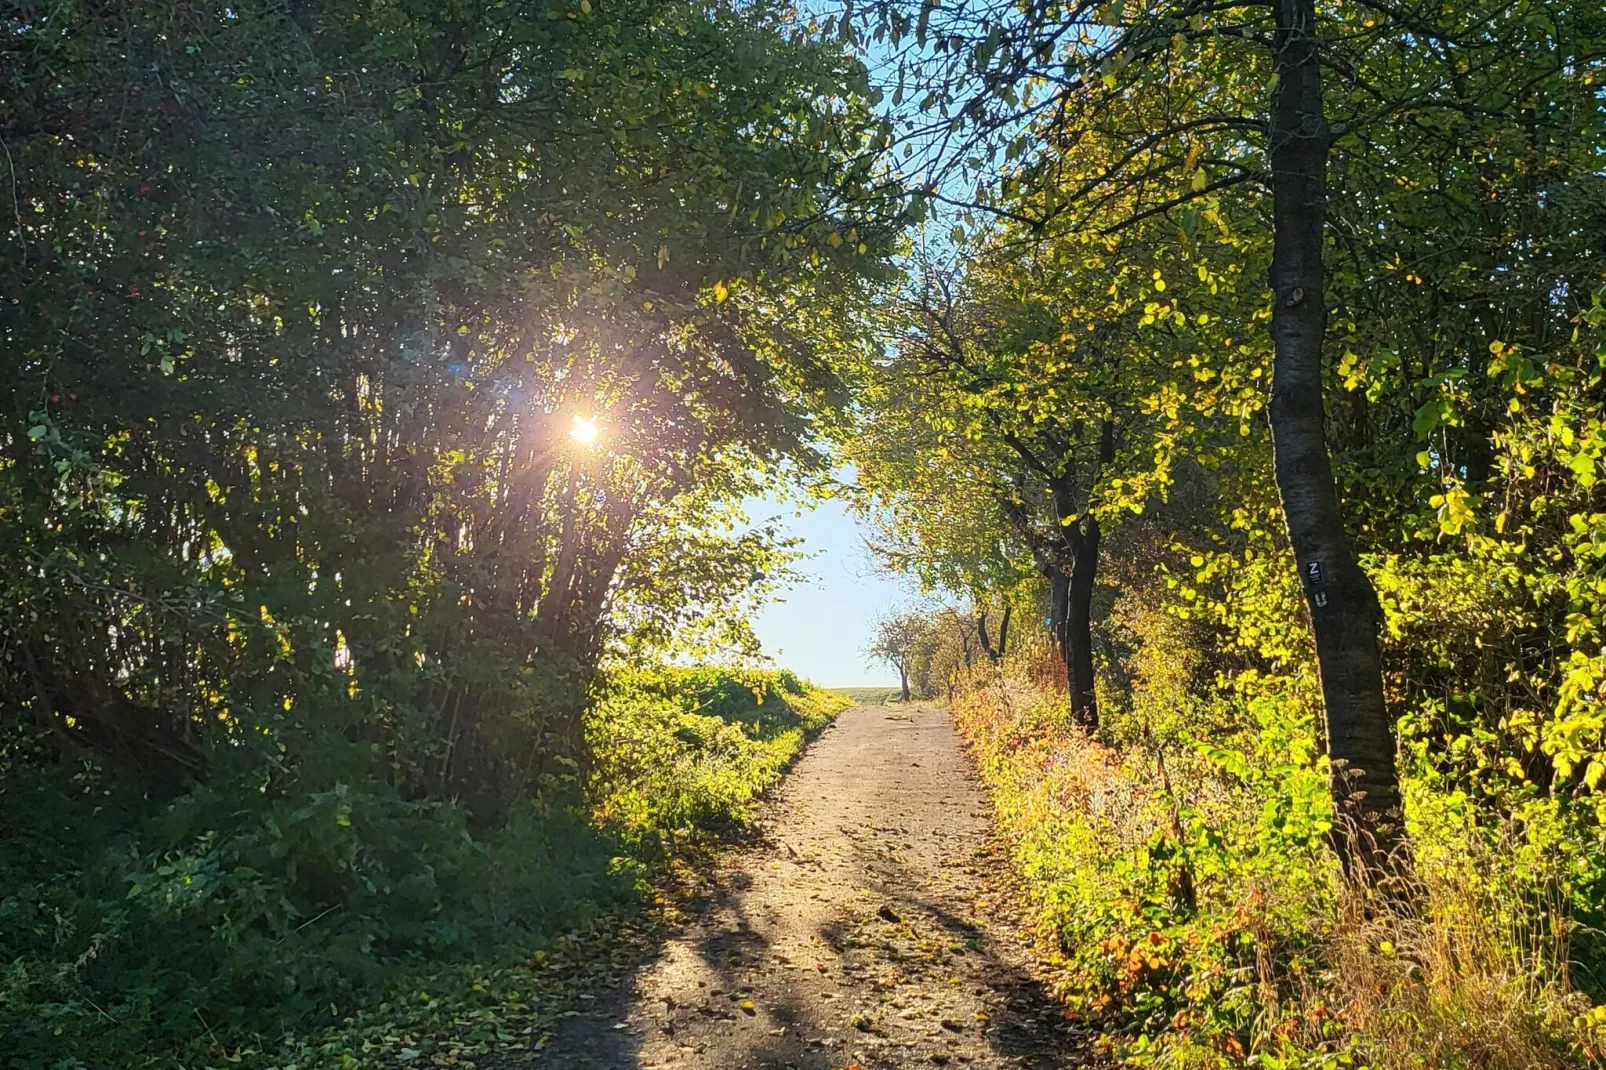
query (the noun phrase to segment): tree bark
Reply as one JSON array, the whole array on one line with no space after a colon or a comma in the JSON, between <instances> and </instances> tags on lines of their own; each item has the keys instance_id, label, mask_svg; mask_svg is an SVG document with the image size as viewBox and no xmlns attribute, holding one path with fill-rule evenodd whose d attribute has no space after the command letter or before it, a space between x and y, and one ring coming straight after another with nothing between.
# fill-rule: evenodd
<instances>
[{"instance_id":1,"label":"tree bark","mask_svg":"<svg viewBox=\"0 0 1606 1070\"><path fill-rule=\"evenodd\" d=\"M1056 652L1063 663L1068 664L1067 626L1066 628L1069 583L1069 576L1055 565L1043 569L1050 585L1050 602L1049 619L1050 629Z\"/></svg>"},{"instance_id":2,"label":"tree bark","mask_svg":"<svg viewBox=\"0 0 1606 1070\"><path fill-rule=\"evenodd\" d=\"M977 609L975 621L978 638L981 646L990 661L996 663L1000 656L995 650L991 643L987 630L987 612L985 608Z\"/></svg>"},{"instance_id":3,"label":"tree bark","mask_svg":"<svg viewBox=\"0 0 1606 1070\"><path fill-rule=\"evenodd\" d=\"M1066 533L1066 543L1071 555L1071 567L1068 579L1064 647L1073 723L1092 731L1099 723L1091 626L1092 606L1100 554L1101 529L1097 518L1088 510ZM1106 418L1101 424L1096 464L1089 478L1087 498L1102 469L1115 459L1114 423Z\"/></svg>"},{"instance_id":4,"label":"tree bark","mask_svg":"<svg viewBox=\"0 0 1606 1070\"><path fill-rule=\"evenodd\" d=\"M1091 511L1091 495L1103 466L1114 460L1115 434L1113 420L1102 420L1095 462L1088 470L1078 472L1070 440L1058 442L1053 464L1047 463L1012 435L1005 438L1028 466L1044 477L1052 497L1055 523L1050 534L1038 533L1019 502L1005 507L1013 524L1030 545L1039 568L1050 584L1049 626L1057 652L1065 667L1073 723L1089 729L1098 727L1091 628L1091 602L1096 580L1100 531ZM1072 439L1080 437L1084 422L1077 420L1071 430Z\"/></svg>"},{"instance_id":5,"label":"tree bark","mask_svg":"<svg viewBox=\"0 0 1606 1070\"><path fill-rule=\"evenodd\" d=\"M1100 528L1097 520L1089 514L1074 531L1071 540L1074 556L1067 587L1065 634L1065 655L1068 677L1072 723L1090 730L1096 729L1099 723L1091 627L1091 604L1096 578L1100 539Z\"/></svg>"},{"instance_id":6,"label":"tree bark","mask_svg":"<svg viewBox=\"0 0 1606 1070\"><path fill-rule=\"evenodd\" d=\"M1268 151L1273 190L1274 244L1272 265L1274 372L1270 410L1277 485L1314 632L1325 707L1325 735L1333 770L1332 789L1336 806L1359 836L1336 835L1335 844L1350 875L1375 875L1383 859L1400 840L1399 795L1392 725L1385 706L1377 632L1382 614L1374 590L1347 543L1324 431L1322 350L1325 330L1325 287L1323 249L1326 165L1331 141L1324 114L1314 0L1275 0L1277 27L1273 59L1278 79L1273 95Z\"/></svg>"}]
</instances>

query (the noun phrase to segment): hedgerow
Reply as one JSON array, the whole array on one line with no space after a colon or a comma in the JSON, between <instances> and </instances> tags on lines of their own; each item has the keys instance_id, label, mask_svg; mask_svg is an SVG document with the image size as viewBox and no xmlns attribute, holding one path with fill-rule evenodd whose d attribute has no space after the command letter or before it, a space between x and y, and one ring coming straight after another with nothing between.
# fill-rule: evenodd
<instances>
[{"instance_id":1,"label":"hedgerow","mask_svg":"<svg viewBox=\"0 0 1606 1070\"><path fill-rule=\"evenodd\" d=\"M494 831L476 833L465 809L449 801L408 799L358 768L322 785L302 778L269 789L252 780L194 787L153 808L88 759L56 779L9 779L2 793L7 849L0 857L0 1034L6 1038L4 1065L21 1070L145 1066L367 1064L405 1052L468 1051L535 1029L556 1010L576 980L609 956L578 943L587 932L612 931L652 905L654 883L698 845L739 828L814 732L846 703L785 673L703 668L612 672L585 720L593 762L580 804L519 807Z\"/></svg>"},{"instance_id":2,"label":"hedgerow","mask_svg":"<svg viewBox=\"0 0 1606 1070\"><path fill-rule=\"evenodd\" d=\"M1102 1047L1127 1065L1181 1067L1568 1067L1598 1061L1605 1011L1595 1007L1597 950L1582 923L1603 870L1598 835L1554 803L1535 799L1509 820L1481 811L1436 768L1432 748L1416 748L1405 777L1415 857L1409 898L1394 907L1345 882L1329 843L1334 818L1308 697L1297 688L1201 695L1139 686L1130 704L1108 694L1109 723L1097 738L1070 724L1063 694L1030 683L1024 654L1007 672L978 674L956 694L954 713L980 764L1067 1011L1099 1027Z\"/></svg>"}]
</instances>

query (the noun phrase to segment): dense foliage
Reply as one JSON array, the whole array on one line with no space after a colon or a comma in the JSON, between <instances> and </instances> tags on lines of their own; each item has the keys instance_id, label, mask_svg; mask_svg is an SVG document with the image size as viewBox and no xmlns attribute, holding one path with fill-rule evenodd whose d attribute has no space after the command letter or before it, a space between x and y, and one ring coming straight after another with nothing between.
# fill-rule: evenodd
<instances>
[{"instance_id":1,"label":"dense foliage","mask_svg":"<svg viewBox=\"0 0 1606 1070\"><path fill-rule=\"evenodd\" d=\"M862 343L860 310L898 235L904 206L876 163L886 123L872 114L863 64L770 4L343 0L116 3L51 1L0 10L0 127L5 253L0 262L0 834L4 839L0 1046L30 1067L161 1062L172 1047L277 1049L280 1034L338 1021L403 981L412 964L524 949L620 898L609 858L668 850L692 831L739 820L815 722L793 681L755 713L731 713L744 684L725 678L637 679L667 655L751 655L742 608L787 575L787 542L739 517L741 497L781 471L819 468L817 441L845 400L836 370Z\"/></svg>"},{"instance_id":2,"label":"dense foliage","mask_svg":"<svg viewBox=\"0 0 1606 1070\"><path fill-rule=\"evenodd\" d=\"M934 189L968 211L887 308L895 339L865 385L865 421L849 447L883 526L882 553L980 621L1014 605L1018 640L1000 678L989 657L947 659L958 709L994 784L1085 1014L1104 1016L1129 1057L1175 1065L1320 1065L1347 1058L1379 1065L1562 1065L1596 1056L1606 884L1602 715L1602 428L1606 423L1606 252L1603 248L1606 26L1597 7L1533 4L1180 3L880 5L870 20L919 110ZM1353 784L1371 797L1353 826Z\"/></svg>"},{"instance_id":3,"label":"dense foliage","mask_svg":"<svg viewBox=\"0 0 1606 1070\"><path fill-rule=\"evenodd\" d=\"M788 574L790 545L739 517L742 497L785 476L829 477L825 443L841 442L883 530L877 548L950 605L888 622L879 647L916 694L950 696L999 800L1048 933L1072 962L1066 994L1130 1059L1180 1065L1550 1066L1599 1057L1606 920L1606 501L1605 16L1547 0L1153 0L1082 4L884 0L813 20L771 0L22 1L0 11L1 364L9 402L0 432L0 1029L31 1068L319 1051L325 1061L391 1054L423 977L504 1008L528 998L536 950L637 897L642 875L708 831L739 824L833 702L788 679L661 666L754 648L741 611ZM954 210L895 274L905 227L941 206Z\"/></svg>"},{"instance_id":4,"label":"dense foliage","mask_svg":"<svg viewBox=\"0 0 1606 1070\"><path fill-rule=\"evenodd\" d=\"M829 411L830 361L851 343L852 298L888 228L856 216L878 210L853 155L873 133L853 60L783 29L769 10L680 7L532 12L504 5L140 5L139 10L53 4L14 13L8 31L7 136L19 218L3 284L13 418L4 465L6 701L41 752L92 751L167 789L231 765L265 778L305 775L300 762L365 763L407 797L469 796L479 821L580 756L577 724L592 670L610 641L663 639L764 580L776 550L763 532L722 534L718 514L764 465L809 458L810 421Z\"/></svg>"},{"instance_id":5,"label":"dense foliage","mask_svg":"<svg viewBox=\"0 0 1606 1070\"><path fill-rule=\"evenodd\" d=\"M651 880L698 845L745 822L756 800L846 700L807 688L789 673L688 670L629 670L610 676L584 721L593 760L583 811L521 809L493 832L471 836L470 813L454 801L408 800L376 778L335 781L327 790L269 796L228 782L197 787L160 806L86 762L70 789L93 800L91 821L42 778L17 779L7 786L7 850L0 862L0 939L0 1035L7 1037L6 1066L203 1065L234 1057L258 1065L340 1065L448 1043L469 1048L539 1026L563 1005L563 980L540 969L576 935L628 915L646 903Z\"/></svg>"}]
</instances>

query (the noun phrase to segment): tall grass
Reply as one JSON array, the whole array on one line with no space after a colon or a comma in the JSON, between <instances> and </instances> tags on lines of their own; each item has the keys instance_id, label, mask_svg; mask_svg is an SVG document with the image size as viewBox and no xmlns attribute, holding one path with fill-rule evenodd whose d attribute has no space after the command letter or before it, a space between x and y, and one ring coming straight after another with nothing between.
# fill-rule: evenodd
<instances>
[{"instance_id":1,"label":"tall grass","mask_svg":"<svg viewBox=\"0 0 1606 1070\"><path fill-rule=\"evenodd\" d=\"M1327 845L1331 818L1321 763L1294 741L1306 731L1292 698L1245 701L1228 709L1197 699L1175 716L1117 720L1121 746L1090 738L1068 725L1063 696L1036 686L1030 673L978 676L955 700L954 715L979 762L1033 910L1045 956L1057 966L1058 987L1071 1012L1101 1026L1103 1047L1133 1066L1286 1068L1364 1065L1382 1070L1437 1068L1524 1070L1600 1065L1606 1014L1581 986L1565 852L1545 853L1543 829L1487 820L1474 808L1435 807L1417 772L1411 780L1414 855L1405 891L1387 895L1346 885Z\"/></svg>"}]
</instances>

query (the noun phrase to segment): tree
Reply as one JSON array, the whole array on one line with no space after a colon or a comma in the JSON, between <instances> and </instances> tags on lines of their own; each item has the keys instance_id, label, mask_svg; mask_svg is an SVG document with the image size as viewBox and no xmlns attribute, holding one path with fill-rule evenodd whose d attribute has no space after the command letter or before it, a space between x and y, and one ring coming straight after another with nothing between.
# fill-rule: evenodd
<instances>
[{"instance_id":1,"label":"tree","mask_svg":"<svg viewBox=\"0 0 1606 1070\"><path fill-rule=\"evenodd\" d=\"M866 654L872 661L886 661L898 669L900 676L901 701L911 702L910 676L914 666L914 661L922 644L928 641L931 629L929 619L917 612L911 611L884 616L877 621Z\"/></svg>"},{"instance_id":2,"label":"tree","mask_svg":"<svg viewBox=\"0 0 1606 1070\"><path fill-rule=\"evenodd\" d=\"M865 426L850 447L863 482L892 516L888 529L919 544L888 559L911 562L929 584L965 592L978 607L1017 586L1030 564L1045 582L1051 633L1065 667L1073 720L1090 729L1098 724L1094 671L1093 608L1104 528L1137 511L1165 487L1173 458L1180 452L1210 455L1259 407L1249 367L1259 355L1238 356L1231 345L1202 366L1200 353L1221 352L1209 310L1231 307L1238 275L1221 251L1190 248L1169 224L1138 227L1113 236L1077 232L1046 240L1008 222L978 237L964 269L926 268L901 306L897 350L878 364L864 403ZM1175 296L1199 279L1193 318L1181 313Z\"/></svg>"},{"instance_id":3,"label":"tree","mask_svg":"<svg viewBox=\"0 0 1606 1070\"><path fill-rule=\"evenodd\" d=\"M1269 414L1285 532L1305 596L1322 686L1334 796L1379 842L1346 857L1357 874L1374 868L1400 832L1392 723L1383 688L1377 597L1351 546L1366 504L1340 504L1335 482L1330 421L1324 352L1336 293L1326 265L1332 249L1377 249L1410 232L1361 207L1432 187L1410 172L1423 153L1452 158L1471 144L1504 159L1511 141L1529 144L1525 173L1547 169L1532 152L1549 123L1577 113L1524 103L1511 86L1544 87L1544 101L1567 99L1557 82L1580 77L1599 61L1599 17L1544 3L1447 8L1408 4L1208 4L1019 6L980 2L951 5L882 3L867 26L893 55L898 87L917 86L921 105L901 136L928 171L927 197L962 210L961 223L989 214L1044 242L1078 232L1115 234L1159 220L1201 241L1225 197L1257 208L1270 243L1264 318L1274 357ZM1350 191L1336 226L1325 192L1334 165L1370 184ZM1469 158L1439 170L1445 192L1480 170ZM1469 472L1486 472L1487 436L1473 435L1463 448L1477 459ZM1464 514L1463 491L1452 485L1438 500ZM1337 93L1324 92L1324 78L1337 80Z\"/></svg>"},{"instance_id":4,"label":"tree","mask_svg":"<svg viewBox=\"0 0 1606 1070\"><path fill-rule=\"evenodd\" d=\"M864 336L858 313L903 222L895 187L878 168L863 67L840 47L786 31L784 13L765 5L631 4L559 18L518 5L396 5L330 0L288 4L26 4L2 16L9 85L0 108L10 202L0 288L31 315L0 320L12 426L0 471L5 716L48 738L60 761L87 750L167 792L253 755L292 782L306 762L331 778L340 760L382 769L404 795L466 798L484 822L542 783L573 785L586 757L579 722L604 652L762 582L784 551L759 533L723 539L709 521L785 460L806 470L824 463L813 444L844 397L836 370Z\"/></svg>"},{"instance_id":5,"label":"tree","mask_svg":"<svg viewBox=\"0 0 1606 1070\"><path fill-rule=\"evenodd\" d=\"M974 607L974 619L978 640L983 651L994 665L1001 663L1007 654L1009 634L1014 605L1006 598L1004 602L997 630L996 646L988 634L989 607L985 604L980 604Z\"/></svg>"},{"instance_id":6,"label":"tree","mask_svg":"<svg viewBox=\"0 0 1606 1070\"><path fill-rule=\"evenodd\" d=\"M1376 593L1348 543L1325 436L1323 357L1328 299L1325 260L1326 171L1332 143L1322 89L1321 59L1315 0L1276 0L1272 44L1274 85L1267 132L1267 159L1271 183L1274 242L1270 275L1275 359L1270 410L1278 486L1296 565L1306 588L1325 702L1327 744L1334 771L1334 794L1344 808L1365 819L1360 837L1378 837L1377 849L1386 854L1396 842L1402 822L1393 730L1384 695L1378 632L1383 620ZM1373 848L1362 842L1363 866L1365 855Z\"/></svg>"}]
</instances>

